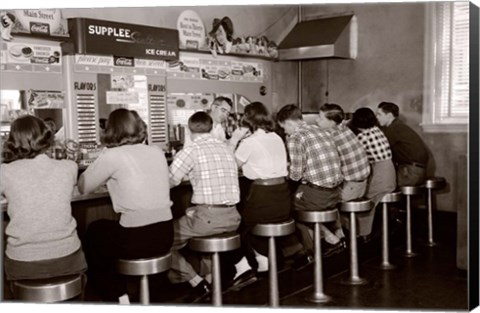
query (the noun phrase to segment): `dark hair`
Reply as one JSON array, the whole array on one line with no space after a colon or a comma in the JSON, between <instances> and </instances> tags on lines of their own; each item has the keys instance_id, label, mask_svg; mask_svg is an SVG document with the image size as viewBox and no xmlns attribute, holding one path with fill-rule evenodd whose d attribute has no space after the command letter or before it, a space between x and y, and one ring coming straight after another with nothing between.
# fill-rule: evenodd
<instances>
[{"instance_id":1,"label":"dark hair","mask_svg":"<svg viewBox=\"0 0 480 313\"><path fill-rule=\"evenodd\" d=\"M247 105L244 109L244 115L241 122L241 126L248 127L253 134L259 128L269 132L274 130L274 124L268 111L264 104L260 102L254 102Z\"/></svg>"},{"instance_id":2,"label":"dark hair","mask_svg":"<svg viewBox=\"0 0 480 313\"><path fill-rule=\"evenodd\" d=\"M286 121L287 120L303 120L302 114L298 106L297 106L293 104L288 104L281 108L276 115L276 118L277 122L282 123Z\"/></svg>"},{"instance_id":3,"label":"dark hair","mask_svg":"<svg viewBox=\"0 0 480 313\"><path fill-rule=\"evenodd\" d=\"M221 103L223 102L227 102L227 103L230 107L231 108L233 107L233 103L231 99L227 97L221 96L217 97L216 97L212 103L212 104L217 102Z\"/></svg>"},{"instance_id":4,"label":"dark hair","mask_svg":"<svg viewBox=\"0 0 480 313\"><path fill-rule=\"evenodd\" d=\"M188 121L188 126L191 132L194 133L208 133L212 130L213 121L209 114L203 111L198 111L191 116Z\"/></svg>"},{"instance_id":5,"label":"dark hair","mask_svg":"<svg viewBox=\"0 0 480 313\"><path fill-rule=\"evenodd\" d=\"M333 120L338 126L345 118L345 114L343 110L340 105L326 103L320 107L320 111L324 113L325 117L330 120Z\"/></svg>"},{"instance_id":6,"label":"dark hair","mask_svg":"<svg viewBox=\"0 0 480 313\"><path fill-rule=\"evenodd\" d=\"M398 117L399 115L399 108L396 104L389 102L381 102L378 106L378 108L382 110L385 114L390 113L395 117Z\"/></svg>"},{"instance_id":7,"label":"dark hair","mask_svg":"<svg viewBox=\"0 0 480 313\"><path fill-rule=\"evenodd\" d=\"M374 112L369 108L365 107L357 109L354 113L350 122L351 129L352 128L359 130L357 129L365 129L373 127L378 125L378 122Z\"/></svg>"},{"instance_id":8,"label":"dark hair","mask_svg":"<svg viewBox=\"0 0 480 313\"><path fill-rule=\"evenodd\" d=\"M9 13L7 12L6 14L2 15L1 19L1 23L3 27L7 27L8 25L6 24L5 17L7 17L13 22L11 23L15 23L16 21L16 16L11 13Z\"/></svg>"},{"instance_id":9,"label":"dark hair","mask_svg":"<svg viewBox=\"0 0 480 313\"><path fill-rule=\"evenodd\" d=\"M215 34L219 27L222 26L226 34L227 40L232 42L233 38L232 39L233 31L233 24L229 17L225 16L221 20L217 18L214 19L212 25L212 30L208 33L212 36L215 36Z\"/></svg>"},{"instance_id":10,"label":"dark hair","mask_svg":"<svg viewBox=\"0 0 480 313\"><path fill-rule=\"evenodd\" d=\"M147 130L146 123L141 119L136 111L121 108L111 112L108 118L104 135L102 138L102 142L109 148L130 144L136 144L144 142L147 137Z\"/></svg>"},{"instance_id":11,"label":"dark hair","mask_svg":"<svg viewBox=\"0 0 480 313\"><path fill-rule=\"evenodd\" d=\"M54 144L54 133L51 128L46 125L43 120L37 117L29 115L26 115L18 118L12 122L9 135L3 146L3 158L6 163L21 159L31 159L47 151Z\"/></svg>"}]
</instances>

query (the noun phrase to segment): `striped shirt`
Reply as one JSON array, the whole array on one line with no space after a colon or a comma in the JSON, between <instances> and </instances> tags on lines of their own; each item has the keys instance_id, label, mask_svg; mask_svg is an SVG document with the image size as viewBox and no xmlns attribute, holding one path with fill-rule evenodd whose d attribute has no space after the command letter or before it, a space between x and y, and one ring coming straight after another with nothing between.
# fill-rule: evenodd
<instances>
[{"instance_id":1,"label":"striped shirt","mask_svg":"<svg viewBox=\"0 0 480 313\"><path fill-rule=\"evenodd\" d=\"M287 147L290 159L289 172L289 178L296 181L308 182L321 187L332 188L337 186L342 182L341 163L335 144L331 135L327 131L321 130L317 125L308 125L303 122L292 135L287 138Z\"/></svg>"},{"instance_id":2,"label":"striped shirt","mask_svg":"<svg viewBox=\"0 0 480 313\"><path fill-rule=\"evenodd\" d=\"M370 167L367 155L362 145L352 131L344 125L338 125L328 130L332 135L340 157L343 177L345 181L362 181L368 178L370 171Z\"/></svg>"},{"instance_id":3,"label":"striped shirt","mask_svg":"<svg viewBox=\"0 0 480 313\"><path fill-rule=\"evenodd\" d=\"M239 192L238 169L233 153L226 144L215 138L210 134L205 134L198 137L188 146L177 153L174 160L170 166L170 186L177 186L184 178L188 177L193 189L192 203L196 204L219 205L233 205L239 202Z\"/></svg>"},{"instance_id":4,"label":"striped shirt","mask_svg":"<svg viewBox=\"0 0 480 313\"><path fill-rule=\"evenodd\" d=\"M390 146L388 140L381 130L376 126L370 128L362 130L357 135L357 137L363 146L365 150L370 163L379 162L379 161L388 160L392 159L392 155Z\"/></svg>"}]
</instances>

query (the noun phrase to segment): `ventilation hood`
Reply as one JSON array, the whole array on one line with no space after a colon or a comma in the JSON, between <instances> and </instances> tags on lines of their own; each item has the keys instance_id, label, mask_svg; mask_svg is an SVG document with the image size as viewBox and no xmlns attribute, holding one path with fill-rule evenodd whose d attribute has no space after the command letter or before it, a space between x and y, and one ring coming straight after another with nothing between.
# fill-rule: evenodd
<instances>
[{"instance_id":1,"label":"ventilation hood","mask_svg":"<svg viewBox=\"0 0 480 313\"><path fill-rule=\"evenodd\" d=\"M309 20L297 23L284 39L278 46L279 60L296 60L326 58L332 58L355 59L357 54L357 24L355 15L347 15Z\"/></svg>"}]
</instances>

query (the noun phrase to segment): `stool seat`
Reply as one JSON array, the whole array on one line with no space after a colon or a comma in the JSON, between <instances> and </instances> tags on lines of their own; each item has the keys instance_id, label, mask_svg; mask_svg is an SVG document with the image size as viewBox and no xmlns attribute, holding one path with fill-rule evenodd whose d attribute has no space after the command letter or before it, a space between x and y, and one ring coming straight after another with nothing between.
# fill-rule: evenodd
<instances>
[{"instance_id":1,"label":"stool seat","mask_svg":"<svg viewBox=\"0 0 480 313\"><path fill-rule=\"evenodd\" d=\"M393 191L395 192L388 193L384 195L380 201L380 203L390 203L397 202L401 200L402 194L400 191Z\"/></svg>"},{"instance_id":2,"label":"stool seat","mask_svg":"<svg viewBox=\"0 0 480 313\"><path fill-rule=\"evenodd\" d=\"M404 186L400 187L402 194L407 195L418 195L423 193L425 186L426 185L421 185L419 186Z\"/></svg>"},{"instance_id":3,"label":"stool seat","mask_svg":"<svg viewBox=\"0 0 480 313\"><path fill-rule=\"evenodd\" d=\"M428 189L439 189L444 188L446 184L446 180L442 177L432 177L434 178L429 178L426 180L425 187Z\"/></svg>"},{"instance_id":4,"label":"stool seat","mask_svg":"<svg viewBox=\"0 0 480 313\"><path fill-rule=\"evenodd\" d=\"M148 275L160 273L170 269L171 263L171 253L151 258L133 259L129 260L125 259L118 259L116 263L116 268L119 273L125 275L139 276L142 275Z\"/></svg>"},{"instance_id":5,"label":"stool seat","mask_svg":"<svg viewBox=\"0 0 480 313\"><path fill-rule=\"evenodd\" d=\"M189 245L192 250L200 252L222 252L234 250L240 248L241 243L240 239L240 235L235 232L228 232L230 233L225 233L208 236L200 237L195 237L190 240Z\"/></svg>"},{"instance_id":6,"label":"stool seat","mask_svg":"<svg viewBox=\"0 0 480 313\"><path fill-rule=\"evenodd\" d=\"M82 293L82 275L80 274L66 276L42 279L25 280L13 281L13 292L16 299L27 301L49 303L63 301L76 297Z\"/></svg>"},{"instance_id":7,"label":"stool seat","mask_svg":"<svg viewBox=\"0 0 480 313\"><path fill-rule=\"evenodd\" d=\"M297 220L301 222L312 223L319 223L332 222L336 220L337 218L337 211L335 208L334 210L320 211L314 211L296 210L296 216Z\"/></svg>"},{"instance_id":8,"label":"stool seat","mask_svg":"<svg viewBox=\"0 0 480 313\"><path fill-rule=\"evenodd\" d=\"M351 213L364 212L368 211L372 209L372 202L368 199L357 199L349 201L345 202L342 202L340 210L343 212Z\"/></svg>"},{"instance_id":9,"label":"stool seat","mask_svg":"<svg viewBox=\"0 0 480 313\"><path fill-rule=\"evenodd\" d=\"M252 230L251 233L254 235L265 237L270 237L285 236L291 234L295 232L295 224L294 220L290 219L290 220L282 222L277 223L259 224L255 225Z\"/></svg>"}]
</instances>

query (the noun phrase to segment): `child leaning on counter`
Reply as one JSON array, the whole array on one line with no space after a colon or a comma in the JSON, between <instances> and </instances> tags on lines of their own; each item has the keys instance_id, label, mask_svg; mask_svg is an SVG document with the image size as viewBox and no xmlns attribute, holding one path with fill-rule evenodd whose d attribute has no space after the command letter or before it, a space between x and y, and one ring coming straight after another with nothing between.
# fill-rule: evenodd
<instances>
[{"instance_id":1,"label":"child leaning on counter","mask_svg":"<svg viewBox=\"0 0 480 313\"><path fill-rule=\"evenodd\" d=\"M92 282L95 290L105 301L118 301L118 298L125 295L127 289L125 277L115 272L114 261L119 258L128 259L148 258L168 253L173 243L173 231L168 168L164 153L159 147L146 145L147 127L145 123L136 112L125 109L117 109L109 114L102 142L106 147L98 157L79 178L78 186L80 193L90 193L106 183L115 213L120 213L120 221L100 220L91 223L87 230L86 253L89 269L89 278Z\"/></svg>"},{"instance_id":2,"label":"child leaning on counter","mask_svg":"<svg viewBox=\"0 0 480 313\"><path fill-rule=\"evenodd\" d=\"M45 154L54 143L54 132L40 119L34 116L27 115L18 118L12 122L9 135L3 146L3 161L0 172L1 183L0 187L1 193L8 201L7 213L10 218L6 228L7 241L4 262L6 277L8 281L48 278L83 273L88 269L76 229L77 224L71 213L71 199L77 177L78 167L74 161L52 159Z\"/></svg>"}]
</instances>

